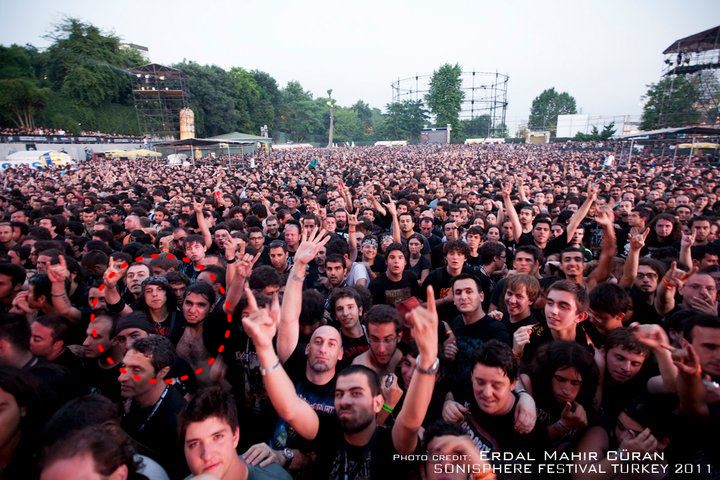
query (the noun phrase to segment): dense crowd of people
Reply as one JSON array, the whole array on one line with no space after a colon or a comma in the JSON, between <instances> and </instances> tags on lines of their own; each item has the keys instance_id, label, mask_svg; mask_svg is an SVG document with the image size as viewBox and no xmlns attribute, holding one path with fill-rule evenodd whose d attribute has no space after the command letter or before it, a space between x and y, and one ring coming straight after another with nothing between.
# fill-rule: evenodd
<instances>
[{"instance_id":1,"label":"dense crowd of people","mask_svg":"<svg viewBox=\"0 0 720 480\"><path fill-rule=\"evenodd\" d=\"M720 411L720 323L718 319L720 183L719 166L694 160L680 163L646 152L633 155L631 164L605 163L607 152L553 145L452 145L301 150L253 154L241 168L201 164L171 167L154 160L80 162L72 170L9 168L2 174L0 258L0 479L180 479L192 476L221 479L529 478L550 473L556 478L718 478L720 454L715 437Z\"/></svg>"},{"instance_id":2,"label":"dense crowd of people","mask_svg":"<svg viewBox=\"0 0 720 480\"><path fill-rule=\"evenodd\" d=\"M32 128L4 127L0 131L0 135L16 136L17 135L33 135L38 136L57 135L61 136L70 134L61 128L38 127ZM113 133L107 133L82 130L79 135L84 136L92 136L106 138L144 138L141 136L137 136Z\"/></svg>"}]
</instances>

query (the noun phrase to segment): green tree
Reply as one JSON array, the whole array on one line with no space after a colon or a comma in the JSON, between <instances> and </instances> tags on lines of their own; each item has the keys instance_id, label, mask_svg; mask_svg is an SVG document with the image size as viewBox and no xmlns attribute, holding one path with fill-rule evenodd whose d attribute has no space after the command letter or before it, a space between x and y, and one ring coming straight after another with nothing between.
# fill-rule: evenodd
<instances>
[{"instance_id":1,"label":"green tree","mask_svg":"<svg viewBox=\"0 0 720 480\"><path fill-rule=\"evenodd\" d=\"M233 67L228 73L232 81L235 88L235 98L240 131L248 133L259 134L259 128L255 121L261 100L261 92L259 87L256 82L252 73L239 67Z\"/></svg>"},{"instance_id":2,"label":"green tree","mask_svg":"<svg viewBox=\"0 0 720 480\"><path fill-rule=\"evenodd\" d=\"M234 131L241 129L241 117L236 106L236 87L230 74L218 66L212 65L200 65L194 62L186 62L172 66L188 74L187 84L192 98L191 105L195 115L196 136L201 137L210 137Z\"/></svg>"},{"instance_id":3,"label":"green tree","mask_svg":"<svg viewBox=\"0 0 720 480\"><path fill-rule=\"evenodd\" d=\"M365 128L355 109L334 106L334 142L347 142L358 141L364 138Z\"/></svg>"},{"instance_id":4,"label":"green tree","mask_svg":"<svg viewBox=\"0 0 720 480\"><path fill-rule=\"evenodd\" d=\"M459 115L464 97L464 92L462 89L462 70L459 64L452 65L446 64L434 71L430 81L430 87L426 99L428 106L433 114L436 116L435 125L439 127L444 127L448 124L451 124L454 131L457 131L459 126Z\"/></svg>"},{"instance_id":5,"label":"green tree","mask_svg":"<svg viewBox=\"0 0 720 480\"><path fill-rule=\"evenodd\" d=\"M489 137L491 132L491 120L490 115L482 115L472 119L461 121L462 129L465 138L482 138Z\"/></svg>"},{"instance_id":6,"label":"green tree","mask_svg":"<svg viewBox=\"0 0 720 480\"><path fill-rule=\"evenodd\" d=\"M0 46L0 79L21 78L34 78L34 72L29 53L29 47L22 47L14 44L9 47L4 46Z\"/></svg>"},{"instance_id":7,"label":"green tree","mask_svg":"<svg viewBox=\"0 0 720 480\"><path fill-rule=\"evenodd\" d=\"M55 91L61 91L65 94L88 106L95 107L107 102L114 102L130 104L132 99L131 90L132 75L125 69L146 63L144 59L137 50L121 48L120 39L115 35L104 33L94 26L73 18L67 18L47 36L55 42L44 53L44 73Z\"/></svg>"},{"instance_id":8,"label":"green tree","mask_svg":"<svg viewBox=\"0 0 720 480\"><path fill-rule=\"evenodd\" d=\"M428 113L421 101L405 100L407 101L391 103L386 106L387 112L385 116L385 121L381 130L384 137L388 140L396 140L400 139L412 142L417 140L429 117Z\"/></svg>"},{"instance_id":9,"label":"green tree","mask_svg":"<svg viewBox=\"0 0 720 480\"><path fill-rule=\"evenodd\" d=\"M320 98L317 102L313 100L313 95L303 89L299 82L291 81L280 93L281 102L279 112L279 128L288 134L291 140L296 142L321 141L325 131L326 125L323 121L323 115L327 112L326 99Z\"/></svg>"},{"instance_id":10,"label":"green tree","mask_svg":"<svg viewBox=\"0 0 720 480\"><path fill-rule=\"evenodd\" d=\"M533 100L528 125L531 130L549 130L554 137L557 129L557 119L558 115L571 114L577 113L576 101L571 95L566 92L559 93L553 88L545 90Z\"/></svg>"},{"instance_id":11,"label":"green tree","mask_svg":"<svg viewBox=\"0 0 720 480\"><path fill-rule=\"evenodd\" d=\"M10 114L9 119L19 127L24 128L35 128L35 115L45 107L49 93L47 89L38 88L32 80L25 78L0 79L0 108Z\"/></svg>"},{"instance_id":12,"label":"green tree","mask_svg":"<svg viewBox=\"0 0 720 480\"><path fill-rule=\"evenodd\" d=\"M640 127L643 130L651 130L660 128L681 126L699 123L702 113L695 107L699 97L698 89L686 78L681 75L662 79L658 83L648 85L648 89L643 98L644 104Z\"/></svg>"},{"instance_id":13,"label":"green tree","mask_svg":"<svg viewBox=\"0 0 720 480\"><path fill-rule=\"evenodd\" d=\"M277 117L281 101L280 90L276 81L271 75L261 71L256 70L252 72L253 77L259 89L260 97L254 116L255 126L258 130L262 125L267 125L271 132L276 127L277 121Z\"/></svg>"}]
</instances>

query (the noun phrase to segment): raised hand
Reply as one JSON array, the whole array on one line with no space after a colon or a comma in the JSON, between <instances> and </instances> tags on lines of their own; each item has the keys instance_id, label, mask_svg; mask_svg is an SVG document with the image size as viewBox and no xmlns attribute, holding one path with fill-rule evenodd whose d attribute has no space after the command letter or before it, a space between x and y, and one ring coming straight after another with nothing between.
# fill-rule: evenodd
<instances>
[{"instance_id":1,"label":"raised hand","mask_svg":"<svg viewBox=\"0 0 720 480\"><path fill-rule=\"evenodd\" d=\"M52 283L64 283L66 279L70 277L70 273L67 267L66 261L63 255L58 255L58 264L54 264L48 265L47 269L47 273L49 278Z\"/></svg>"},{"instance_id":2,"label":"raised hand","mask_svg":"<svg viewBox=\"0 0 720 480\"><path fill-rule=\"evenodd\" d=\"M428 286L426 291L427 295L427 308L422 306L416 307L404 316L410 328L412 336L418 346L419 354L422 355L423 360L432 360L437 357L438 345L438 324L439 320L436 307L436 303L432 286Z\"/></svg>"},{"instance_id":3,"label":"raised hand","mask_svg":"<svg viewBox=\"0 0 720 480\"><path fill-rule=\"evenodd\" d=\"M599 208L594 218L594 219L598 225L608 227L612 227L615 219L614 214L611 208L607 206Z\"/></svg>"},{"instance_id":4,"label":"raised hand","mask_svg":"<svg viewBox=\"0 0 720 480\"><path fill-rule=\"evenodd\" d=\"M505 197L510 197L510 196L512 192L513 185L512 181L508 181L503 183L501 192L504 198Z\"/></svg>"},{"instance_id":5,"label":"raised hand","mask_svg":"<svg viewBox=\"0 0 720 480\"><path fill-rule=\"evenodd\" d=\"M230 237L225 243L224 247L225 251L225 258L232 260L232 258L244 255L246 244L244 240L240 238Z\"/></svg>"},{"instance_id":6,"label":"raised hand","mask_svg":"<svg viewBox=\"0 0 720 480\"><path fill-rule=\"evenodd\" d=\"M561 419L566 426L571 429L582 429L588 426L588 422L587 415L583 406L575 402L567 402L561 414Z\"/></svg>"},{"instance_id":7,"label":"raised hand","mask_svg":"<svg viewBox=\"0 0 720 480\"><path fill-rule=\"evenodd\" d=\"M684 234L682 234L681 241L681 248L689 248L693 246L695 242L696 236L694 230L692 233Z\"/></svg>"},{"instance_id":8,"label":"raised hand","mask_svg":"<svg viewBox=\"0 0 720 480\"><path fill-rule=\"evenodd\" d=\"M391 197L388 202L384 204L383 204L387 209L391 216L397 216L397 210L396 205L393 199Z\"/></svg>"},{"instance_id":9,"label":"raised hand","mask_svg":"<svg viewBox=\"0 0 720 480\"><path fill-rule=\"evenodd\" d=\"M630 236L630 249L636 251L640 251L645 245L645 241L649 233L650 229L646 228L643 232Z\"/></svg>"},{"instance_id":10,"label":"raised hand","mask_svg":"<svg viewBox=\"0 0 720 480\"><path fill-rule=\"evenodd\" d=\"M599 187L596 183L590 182L587 187L587 194L588 198L590 198L595 199L599 193Z\"/></svg>"},{"instance_id":11,"label":"raised hand","mask_svg":"<svg viewBox=\"0 0 720 480\"><path fill-rule=\"evenodd\" d=\"M194 210L197 214L197 212L202 212L205 206L206 200L203 196L201 202L197 202L193 200L193 204Z\"/></svg>"},{"instance_id":12,"label":"raised hand","mask_svg":"<svg viewBox=\"0 0 720 480\"><path fill-rule=\"evenodd\" d=\"M398 377L394 374L388 374L383 377L381 381L381 390L385 404L394 407L400 400L404 392L398 385Z\"/></svg>"},{"instance_id":13,"label":"raised hand","mask_svg":"<svg viewBox=\"0 0 720 480\"><path fill-rule=\"evenodd\" d=\"M127 264L123 269L121 263L116 261L112 256L109 260L109 265L103 275L103 281L107 288L115 288L120 280L124 277L128 268Z\"/></svg>"},{"instance_id":14,"label":"raised hand","mask_svg":"<svg viewBox=\"0 0 720 480\"><path fill-rule=\"evenodd\" d=\"M670 344L669 338L662 327L656 324L647 324L643 325L636 322L629 325L632 331L637 340L654 350L664 349L672 352L674 349Z\"/></svg>"},{"instance_id":15,"label":"raised hand","mask_svg":"<svg viewBox=\"0 0 720 480\"><path fill-rule=\"evenodd\" d=\"M327 244L331 237L327 235L325 229L318 231L317 227L310 232L303 231L302 236L302 240L295 254L294 259L294 264L300 264L304 266L310 263L315 257L321 248Z\"/></svg>"},{"instance_id":16,"label":"raised hand","mask_svg":"<svg viewBox=\"0 0 720 480\"><path fill-rule=\"evenodd\" d=\"M677 368L679 374L689 377L702 377L702 367L698 356L693 346L688 341L681 337L680 342L681 348L674 351L672 355L673 363Z\"/></svg>"},{"instance_id":17,"label":"raised hand","mask_svg":"<svg viewBox=\"0 0 720 480\"><path fill-rule=\"evenodd\" d=\"M673 261L670 268L668 270L662 280L662 283L667 287L681 288L688 279L698 271L698 267L694 266L688 273L682 270L677 268L677 262Z\"/></svg>"},{"instance_id":18,"label":"raised hand","mask_svg":"<svg viewBox=\"0 0 720 480\"><path fill-rule=\"evenodd\" d=\"M252 340L257 350L264 348L273 348L273 339L276 335L280 308L277 294L274 295L272 306L267 305L263 308L259 308L255 297L252 291L246 287L245 292L248 302L248 309L249 315L242 319L243 328L248 335Z\"/></svg>"}]
</instances>

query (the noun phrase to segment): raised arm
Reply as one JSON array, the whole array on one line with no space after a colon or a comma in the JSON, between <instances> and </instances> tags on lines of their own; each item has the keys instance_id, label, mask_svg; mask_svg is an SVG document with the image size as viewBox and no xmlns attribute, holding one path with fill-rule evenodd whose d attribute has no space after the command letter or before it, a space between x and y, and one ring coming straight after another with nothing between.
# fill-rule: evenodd
<instances>
[{"instance_id":1,"label":"raised arm","mask_svg":"<svg viewBox=\"0 0 720 480\"><path fill-rule=\"evenodd\" d=\"M395 202L390 198L388 202L384 205L391 216L392 221L392 225L391 229L394 243L401 243L401 237L398 216Z\"/></svg>"},{"instance_id":2,"label":"raised arm","mask_svg":"<svg viewBox=\"0 0 720 480\"><path fill-rule=\"evenodd\" d=\"M677 268L677 262L673 262L658 286L654 303L656 311L662 316L666 315L675 308L675 295L679 288L683 286L685 281L692 275L697 272L697 267L693 267L689 272L685 272Z\"/></svg>"},{"instance_id":3,"label":"raised arm","mask_svg":"<svg viewBox=\"0 0 720 480\"><path fill-rule=\"evenodd\" d=\"M258 357L266 390L273 406L280 417L286 421L301 436L306 439L311 440L317 436L319 425L319 419L317 414L310 405L297 395L294 385L282 366L279 358L273 348L272 342L277 329L277 324L280 314L280 308L277 293L274 297L272 307L266 306L262 309L258 308L256 300L251 290L246 287L245 292L248 299L248 305L249 315L242 320L244 329L252 340Z\"/></svg>"},{"instance_id":4,"label":"raised arm","mask_svg":"<svg viewBox=\"0 0 720 480\"><path fill-rule=\"evenodd\" d=\"M614 215L612 211L609 207L604 207L598 211L595 220L600 226L603 232L603 237L601 245L601 252L597 267L593 271L588 278L586 286L589 291L601 282L605 281L609 277L612 270L612 260L616 252L617 246L614 224Z\"/></svg>"},{"instance_id":5,"label":"raised arm","mask_svg":"<svg viewBox=\"0 0 720 480\"><path fill-rule=\"evenodd\" d=\"M690 232L692 233L682 235L679 262L689 267L693 265L692 256L692 247L695 242L695 232Z\"/></svg>"},{"instance_id":6,"label":"raised arm","mask_svg":"<svg viewBox=\"0 0 720 480\"><path fill-rule=\"evenodd\" d=\"M504 183L502 187L502 194L507 218L512 222L513 228L513 233L515 242L519 242L520 237L522 234L522 227L517 213L510 197L512 190L512 183Z\"/></svg>"},{"instance_id":7,"label":"raised arm","mask_svg":"<svg viewBox=\"0 0 720 480\"><path fill-rule=\"evenodd\" d=\"M359 211L354 214L348 214L348 232L349 254L349 258L350 262L355 262L358 256L357 239L355 235L357 227L359 223L357 219L358 217Z\"/></svg>"},{"instance_id":8,"label":"raised arm","mask_svg":"<svg viewBox=\"0 0 720 480\"><path fill-rule=\"evenodd\" d=\"M647 388L650 393L662 393L675 392L677 387L677 378L678 372L671 357L671 351L676 350L670 344L669 338L662 327L656 324L650 324L642 325L636 322L631 325L634 334L638 341L648 346L652 351L660 372L660 376L653 377L648 380Z\"/></svg>"},{"instance_id":9,"label":"raised arm","mask_svg":"<svg viewBox=\"0 0 720 480\"><path fill-rule=\"evenodd\" d=\"M438 317L433 290L430 285L427 289L427 309L421 306L417 307L407 314L405 319L410 326L411 332L419 351L416 368L409 385L403 406L397 418L392 431L393 444L399 454L408 454L414 451L417 445L419 430L427 413L436 379L436 371L431 373L430 369L438 366L434 363L438 361Z\"/></svg>"},{"instance_id":10,"label":"raised arm","mask_svg":"<svg viewBox=\"0 0 720 480\"><path fill-rule=\"evenodd\" d=\"M331 239L323 228L319 233L316 227L310 232L302 231L302 240L295 254L293 266L288 277L283 299L278 328L277 349L280 360L285 363L297 346L299 335L299 318L302 307L302 290L307 266L315 257L320 249Z\"/></svg>"},{"instance_id":11,"label":"raised arm","mask_svg":"<svg viewBox=\"0 0 720 480\"><path fill-rule=\"evenodd\" d=\"M684 338L679 341L682 348L673 353L674 364L678 371L677 384L677 390L679 398L679 410L680 414L704 417L709 415L708 405L706 399L706 388L702 380L702 370L699 358L693 347Z\"/></svg>"},{"instance_id":12,"label":"raised arm","mask_svg":"<svg viewBox=\"0 0 720 480\"><path fill-rule=\"evenodd\" d=\"M590 183L588 186L587 198L580 207L571 217L568 222L566 233L567 243L571 242L576 230L589 211L590 208L597 197L599 191L597 185Z\"/></svg>"},{"instance_id":13,"label":"raised arm","mask_svg":"<svg viewBox=\"0 0 720 480\"><path fill-rule=\"evenodd\" d=\"M194 201L193 204L196 215L197 223L203 237L206 248L210 248L212 245L212 237L206 219L205 219L203 210L205 205L205 201L204 197L200 203Z\"/></svg>"},{"instance_id":14,"label":"raised arm","mask_svg":"<svg viewBox=\"0 0 720 480\"><path fill-rule=\"evenodd\" d=\"M112 306L116 306L122 302L121 296L117 289L117 284L125 275L128 267L127 263L118 264L112 257L110 257L108 269L104 272L103 279L106 303L112 312ZM120 315L131 313L132 309L128 305L124 305L119 311Z\"/></svg>"},{"instance_id":15,"label":"raised arm","mask_svg":"<svg viewBox=\"0 0 720 480\"><path fill-rule=\"evenodd\" d=\"M52 304L60 316L64 317L74 323L80 322L81 316L81 312L71 304L66 287L66 280L70 277L70 273L67 268L66 261L63 255L58 255L58 264L49 265L47 269L47 273L51 283L51 290Z\"/></svg>"},{"instance_id":16,"label":"raised arm","mask_svg":"<svg viewBox=\"0 0 720 480\"><path fill-rule=\"evenodd\" d=\"M644 232L630 237L630 249L624 264L623 273L622 277L619 282L620 287L628 289L631 288L636 278L641 250L645 245L645 241L649 233L650 229L646 228Z\"/></svg>"}]
</instances>

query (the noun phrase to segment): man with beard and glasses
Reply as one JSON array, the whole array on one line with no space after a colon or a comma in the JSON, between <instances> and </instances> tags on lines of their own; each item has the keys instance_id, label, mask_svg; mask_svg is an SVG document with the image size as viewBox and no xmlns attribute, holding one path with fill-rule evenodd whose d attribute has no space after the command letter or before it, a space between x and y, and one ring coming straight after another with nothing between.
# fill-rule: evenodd
<instances>
[{"instance_id":1,"label":"man with beard and glasses","mask_svg":"<svg viewBox=\"0 0 720 480\"><path fill-rule=\"evenodd\" d=\"M267 393L280 417L284 419L304 438L315 441L318 450L315 470L309 478L345 479L352 480L375 478L406 478L409 462L393 461L393 455L413 453L419 445L418 432L428 409L439 365L438 354L438 320L432 288L428 288L428 308L417 307L407 314L405 320L409 324L420 353L404 404L392 428L378 427L375 416L384 408L379 378L373 371L363 366L352 365L338 375L335 388L335 414L331 417L321 416L295 393L293 384L282 366L273 346L279 313L279 307L259 309L250 290L246 289L250 313L243 321L243 326L255 344Z\"/></svg>"}]
</instances>

